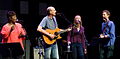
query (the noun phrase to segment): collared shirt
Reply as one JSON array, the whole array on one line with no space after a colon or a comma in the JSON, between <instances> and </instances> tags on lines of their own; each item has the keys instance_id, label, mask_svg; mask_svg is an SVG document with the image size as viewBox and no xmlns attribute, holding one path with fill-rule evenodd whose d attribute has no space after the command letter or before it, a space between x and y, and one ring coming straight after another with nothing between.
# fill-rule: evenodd
<instances>
[{"instance_id":1,"label":"collared shirt","mask_svg":"<svg viewBox=\"0 0 120 59\"><path fill-rule=\"evenodd\" d=\"M103 33L104 35L108 35L108 36L110 39L107 45L107 46L114 45L115 39L116 39L115 34L115 26L113 22L114 21L108 21L108 23L107 27L106 26L107 22L103 22L102 25L102 32L103 30L105 31ZM105 27L107 28L104 30L104 26Z\"/></svg>"}]
</instances>

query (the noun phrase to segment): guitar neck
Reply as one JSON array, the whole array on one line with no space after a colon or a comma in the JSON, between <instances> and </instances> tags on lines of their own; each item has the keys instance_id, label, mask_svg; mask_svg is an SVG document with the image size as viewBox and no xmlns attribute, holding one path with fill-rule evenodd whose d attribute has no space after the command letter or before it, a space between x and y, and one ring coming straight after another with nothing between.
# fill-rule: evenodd
<instances>
[{"instance_id":1,"label":"guitar neck","mask_svg":"<svg viewBox=\"0 0 120 59\"><path fill-rule=\"evenodd\" d=\"M67 30L63 30L63 31L56 32L55 35L61 34L65 32L67 32Z\"/></svg>"}]
</instances>

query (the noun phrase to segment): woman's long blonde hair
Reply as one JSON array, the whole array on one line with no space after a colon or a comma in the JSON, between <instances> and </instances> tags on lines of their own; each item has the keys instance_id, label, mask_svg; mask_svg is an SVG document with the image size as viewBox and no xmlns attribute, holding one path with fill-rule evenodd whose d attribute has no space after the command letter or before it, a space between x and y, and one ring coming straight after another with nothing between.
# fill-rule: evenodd
<instances>
[{"instance_id":1,"label":"woman's long blonde hair","mask_svg":"<svg viewBox=\"0 0 120 59\"><path fill-rule=\"evenodd\" d=\"M77 25L75 27L79 26L79 24L76 24L75 22L76 18L75 20L76 17L80 17L80 28L82 26L82 22L81 17L80 15L76 15L74 18L74 24Z\"/></svg>"}]
</instances>

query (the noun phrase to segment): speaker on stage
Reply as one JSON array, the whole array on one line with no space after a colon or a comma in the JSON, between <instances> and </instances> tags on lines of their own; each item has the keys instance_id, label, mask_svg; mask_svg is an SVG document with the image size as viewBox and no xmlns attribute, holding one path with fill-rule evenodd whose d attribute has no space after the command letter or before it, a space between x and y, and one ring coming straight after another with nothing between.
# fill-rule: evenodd
<instances>
[{"instance_id":1,"label":"speaker on stage","mask_svg":"<svg viewBox=\"0 0 120 59\"><path fill-rule=\"evenodd\" d=\"M44 49L40 47L37 46L33 48L34 55L34 59L44 59Z\"/></svg>"}]
</instances>

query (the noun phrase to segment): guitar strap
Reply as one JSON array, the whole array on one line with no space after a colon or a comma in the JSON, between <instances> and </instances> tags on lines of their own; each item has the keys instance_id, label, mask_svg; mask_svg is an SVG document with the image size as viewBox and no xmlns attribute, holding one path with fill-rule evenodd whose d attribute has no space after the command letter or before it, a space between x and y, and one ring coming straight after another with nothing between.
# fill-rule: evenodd
<instances>
[{"instance_id":1,"label":"guitar strap","mask_svg":"<svg viewBox=\"0 0 120 59\"><path fill-rule=\"evenodd\" d=\"M55 19L53 17L53 21L56 29L57 25Z\"/></svg>"},{"instance_id":2,"label":"guitar strap","mask_svg":"<svg viewBox=\"0 0 120 59\"><path fill-rule=\"evenodd\" d=\"M109 20L106 24L106 25L103 30L103 34L108 26ZM103 44L107 44L108 41L107 39L107 43L105 40L106 43Z\"/></svg>"},{"instance_id":3,"label":"guitar strap","mask_svg":"<svg viewBox=\"0 0 120 59\"><path fill-rule=\"evenodd\" d=\"M108 26L109 20L103 30L103 34Z\"/></svg>"}]
</instances>

